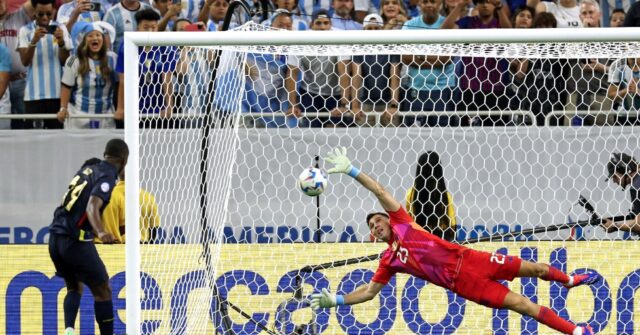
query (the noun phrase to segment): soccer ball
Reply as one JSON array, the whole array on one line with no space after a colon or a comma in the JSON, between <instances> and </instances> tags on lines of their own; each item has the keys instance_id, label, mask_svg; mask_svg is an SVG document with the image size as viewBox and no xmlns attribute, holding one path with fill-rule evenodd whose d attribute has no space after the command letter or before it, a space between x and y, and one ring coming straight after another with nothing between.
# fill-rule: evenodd
<instances>
[{"instance_id":1,"label":"soccer ball","mask_svg":"<svg viewBox=\"0 0 640 335\"><path fill-rule=\"evenodd\" d=\"M310 196L317 196L321 194L324 190L327 185L327 175L321 170L317 168L309 167L303 171L300 175L298 179L298 187L305 195Z\"/></svg>"}]
</instances>

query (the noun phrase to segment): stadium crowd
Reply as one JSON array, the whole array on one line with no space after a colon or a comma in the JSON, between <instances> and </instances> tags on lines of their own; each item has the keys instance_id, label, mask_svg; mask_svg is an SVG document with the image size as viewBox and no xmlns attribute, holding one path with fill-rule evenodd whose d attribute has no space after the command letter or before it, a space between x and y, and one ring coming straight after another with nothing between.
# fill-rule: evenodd
<instances>
[{"instance_id":1,"label":"stadium crowd","mask_svg":"<svg viewBox=\"0 0 640 335\"><path fill-rule=\"evenodd\" d=\"M591 117L590 124L636 123L640 100L637 90L640 79L640 59L510 59L408 55L292 56L248 54L236 74L217 71L216 90L229 90L236 83L243 83L241 110L248 113L279 113L283 116L257 118L253 127L284 127L338 125L371 125L370 112L380 112L382 125L506 125L524 121L514 117L460 118L456 116L421 116L399 117L403 112L525 110L535 114L534 124L543 125L547 114L554 110L621 111L620 115L599 120ZM0 114L56 114L56 120L0 119L0 129L117 128L124 127L124 57L122 44L124 31L219 31L230 3L225 0L120 0L29 0L21 4L0 0ZM234 13L232 27L250 21L281 30L474 29L576 28L640 26L640 7L639 2L584 0L385 0L274 0L270 18ZM160 127L165 125L194 126L184 120L174 122L172 115L209 113L213 108L206 104L213 99L216 110L226 110L233 101L233 94L212 93L211 69L215 58L209 49L161 47L140 48L140 112L159 116L152 122L144 122L141 126ZM68 118L84 114L111 114L112 118ZM330 112L326 119L306 117L317 112ZM574 118L580 125L587 119Z\"/></svg>"}]
</instances>

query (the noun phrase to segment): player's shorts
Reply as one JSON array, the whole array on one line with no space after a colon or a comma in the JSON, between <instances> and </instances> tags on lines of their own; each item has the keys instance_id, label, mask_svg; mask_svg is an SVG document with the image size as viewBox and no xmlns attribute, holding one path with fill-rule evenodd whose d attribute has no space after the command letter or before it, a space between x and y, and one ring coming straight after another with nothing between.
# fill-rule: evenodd
<instances>
[{"instance_id":1,"label":"player's shorts","mask_svg":"<svg viewBox=\"0 0 640 335\"><path fill-rule=\"evenodd\" d=\"M68 281L79 281L91 287L107 282L109 279L105 266L101 259L93 242L81 242L67 236L51 234L49 240L49 252L56 269L56 275L61 277Z\"/></svg>"},{"instance_id":2,"label":"player's shorts","mask_svg":"<svg viewBox=\"0 0 640 335\"><path fill-rule=\"evenodd\" d=\"M464 253L462 261L458 275L454 283L453 291L464 298L485 306L493 308L501 308L509 289L496 281L503 280L512 281L518 273L521 265L522 260L518 257L478 251L471 249Z\"/></svg>"}]
</instances>

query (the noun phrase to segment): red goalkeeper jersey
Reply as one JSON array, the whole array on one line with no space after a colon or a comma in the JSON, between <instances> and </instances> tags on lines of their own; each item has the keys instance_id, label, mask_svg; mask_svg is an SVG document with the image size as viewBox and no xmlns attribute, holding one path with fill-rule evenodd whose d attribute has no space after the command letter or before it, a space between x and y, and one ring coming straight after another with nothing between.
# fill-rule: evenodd
<instances>
[{"instance_id":1,"label":"red goalkeeper jersey","mask_svg":"<svg viewBox=\"0 0 640 335\"><path fill-rule=\"evenodd\" d=\"M414 222L403 207L394 212L389 212L392 235L388 249L384 252L372 281L386 285L395 273L406 273L428 281L444 288L451 289L456 278L461 264L461 254L468 248L445 241L426 231Z\"/></svg>"}]
</instances>

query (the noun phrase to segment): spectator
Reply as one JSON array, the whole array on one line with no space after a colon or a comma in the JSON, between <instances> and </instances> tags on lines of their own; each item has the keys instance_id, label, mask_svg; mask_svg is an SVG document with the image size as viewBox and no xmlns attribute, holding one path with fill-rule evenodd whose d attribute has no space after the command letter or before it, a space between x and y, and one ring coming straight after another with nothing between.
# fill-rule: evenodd
<instances>
[{"instance_id":1,"label":"spectator","mask_svg":"<svg viewBox=\"0 0 640 335\"><path fill-rule=\"evenodd\" d=\"M27 68L27 82L25 90L25 109L27 114L56 114L60 108L60 84L62 67L72 49L72 43L65 26L51 20L55 13L53 6L53 0L31 0L34 8L36 20L22 27L19 32L19 43L17 48L23 65ZM58 129L64 125L56 119L46 119L44 123L44 129Z\"/></svg>"},{"instance_id":2,"label":"spectator","mask_svg":"<svg viewBox=\"0 0 640 335\"><path fill-rule=\"evenodd\" d=\"M162 17L158 24L158 31L174 31L174 26L175 22L178 18L182 10L183 3L179 2L177 3L173 3L168 0L155 0L152 5L153 9ZM186 19L191 22L187 17Z\"/></svg>"},{"instance_id":3,"label":"spectator","mask_svg":"<svg viewBox=\"0 0 640 335\"><path fill-rule=\"evenodd\" d=\"M113 114L113 103L112 98L117 76L114 71L116 60L116 54L108 50L103 38L104 33L98 25L92 23L78 22L74 28L80 26L80 43L77 48L76 57L70 57L67 61L63 70L61 96L60 102L61 106L57 119L64 123L68 115L75 116L85 114ZM114 128L114 123L112 119L73 119L66 121L69 128ZM75 99L70 99L73 93Z\"/></svg>"},{"instance_id":4,"label":"spectator","mask_svg":"<svg viewBox=\"0 0 640 335\"><path fill-rule=\"evenodd\" d=\"M611 100L607 98L607 84L605 78L608 66L611 61L606 58L601 59L580 59L576 61L572 60L570 62L572 70L570 85L575 82L575 86L568 85L568 92L572 92L570 95L570 106L579 111L611 111ZM580 5L580 16L583 27L588 28L601 26L601 18L600 7L596 0L581 0ZM601 114L596 117L588 116L584 117L584 123L590 124L595 123L599 125L606 123L606 115ZM582 117L574 117L574 125L583 121Z\"/></svg>"},{"instance_id":5,"label":"spectator","mask_svg":"<svg viewBox=\"0 0 640 335\"><path fill-rule=\"evenodd\" d=\"M511 59L509 68L511 76L511 84L508 89L512 92L510 100L510 108L513 110L519 110L523 99L527 96L527 87L524 83L528 65L528 60L524 58ZM512 19L513 27L517 29L527 29L532 28L535 16L535 9L525 5L515 9ZM518 124L521 123L522 117L521 115L514 115L514 123Z\"/></svg>"},{"instance_id":6,"label":"spectator","mask_svg":"<svg viewBox=\"0 0 640 335\"><path fill-rule=\"evenodd\" d=\"M211 80L211 70L215 56L215 51L207 49L186 46L179 49L180 54L173 79L174 81L174 98L175 112L183 116L180 123L180 127L193 128L201 125L201 119L192 117L183 117L188 115L193 116L203 113L206 109L207 100L210 95L208 91L208 84ZM189 20L184 18L178 18L174 24L174 31L181 32L185 31L190 25L193 26ZM195 26L201 32L206 30L204 23L198 22Z\"/></svg>"},{"instance_id":7,"label":"spectator","mask_svg":"<svg viewBox=\"0 0 640 335\"><path fill-rule=\"evenodd\" d=\"M623 26L626 27L640 27L640 1L636 1L638 2L633 3L628 10L624 20Z\"/></svg>"},{"instance_id":8,"label":"spectator","mask_svg":"<svg viewBox=\"0 0 640 335\"><path fill-rule=\"evenodd\" d=\"M219 31L222 26L229 4L227 0L207 0L204 4L201 10L199 15L198 20L207 23L207 31Z\"/></svg>"},{"instance_id":9,"label":"spectator","mask_svg":"<svg viewBox=\"0 0 640 335\"><path fill-rule=\"evenodd\" d=\"M292 29L290 30L299 31L308 30L308 25L307 21L299 15L298 16L297 3L295 0L275 0L274 3L276 10L286 10L290 13L290 17L292 22ZM270 25L273 18L262 22L261 24Z\"/></svg>"},{"instance_id":10,"label":"spectator","mask_svg":"<svg viewBox=\"0 0 640 335\"><path fill-rule=\"evenodd\" d=\"M599 2L602 13L602 20L603 24L611 22L613 14L617 11L621 11L624 13L628 12L635 2L638 2L635 0L603 0ZM624 23L624 14L622 14L623 18ZM615 27L610 25L609 25L609 27Z\"/></svg>"},{"instance_id":11,"label":"spectator","mask_svg":"<svg viewBox=\"0 0 640 335\"><path fill-rule=\"evenodd\" d=\"M114 50L119 50L122 43L123 36L125 31L137 31L137 24L135 16L139 11L146 9L150 9L151 7L148 3L137 0L122 0L120 2L109 9L106 13L103 20L114 27L116 31L116 37L113 42Z\"/></svg>"},{"instance_id":12,"label":"spectator","mask_svg":"<svg viewBox=\"0 0 640 335\"><path fill-rule=\"evenodd\" d=\"M113 41L115 41L116 35L115 28L110 24L104 21L98 21L93 23L97 25L104 31L103 41L106 44L109 51L113 51L116 52L113 47ZM79 44L79 42L77 43L74 42L74 45Z\"/></svg>"},{"instance_id":13,"label":"spectator","mask_svg":"<svg viewBox=\"0 0 640 335\"><path fill-rule=\"evenodd\" d=\"M290 69L287 63L287 57L283 55L279 55L256 53L248 53L247 58L248 75L245 84L245 89L246 95L242 102L243 106L243 111L248 111L252 113L283 113L283 116L269 117L264 117L257 120L256 126L273 128L278 127L297 127L297 119L292 115L284 116L284 113L289 109L288 94L284 81L289 75ZM279 9L272 16L270 26L277 29L288 30L292 30L292 21L291 16L287 10Z\"/></svg>"},{"instance_id":14,"label":"spectator","mask_svg":"<svg viewBox=\"0 0 640 335\"><path fill-rule=\"evenodd\" d=\"M332 0L332 6L334 13L331 20L333 30L361 30L363 25L353 20L354 16L354 0Z\"/></svg>"},{"instance_id":15,"label":"spectator","mask_svg":"<svg viewBox=\"0 0 640 335\"><path fill-rule=\"evenodd\" d=\"M507 71L508 65L507 60L487 57L462 57L461 64L464 72L460 74L460 81L459 88L463 92L457 109L468 111L484 111L505 110L509 104L509 98L506 93L506 88L504 75ZM467 3L462 0L442 23L442 28L447 29L455 28L470 29L511 28L511 21L501 9L503 5L499 0L474 0L478 14L474 16L467 16L455 21L467 8ZM509 122L509 117L483 117L475 119L474 124L484 118L484 125L498 125Z\"/></svg>"},{"instance_id":16,"label":"spectator","mask_svg":"<svg viewBox=\"0 0 640 335\"><path fill-rule=\"evenodd\" d=\"M356 116L356 122L362 124L365 119L365 113L374 111L379 112L384 112L381 119L382 126L396 125L393 121L398 109L400 74L400 56L396 55L363 55L361 56L354 56L353 61L356 67L355 76L353 82L353 86L358 90L352 106L353 111ZM370 14L363 20L364 30L379 30L384 28L383 19L379 14Z\"/></svg>"},{"instance_id":17,"label":"spectator","mask_svg":"<svg viewBox=\"0 0 640 335\"><path fill-rule=\"evenodd\" d=\"M589 27L587 28L597 27L601 27L601 13L599 3L595 0L581 0L579 5L580 11L579 15L583 27Z\"/></svg>"},{"instance_id":18,"label":"spectator","mask_svg":"<svg viewBox=\"0 0 640 335\"><path fill-rule=\"evenodd\" d=\"M623 27L623 25L625 17L625 13L624 9L618 9L620 8L613 10L610 17L609 26L612 27Z\"/></svg>"},{"instance_id":19,"label":"spectator","mask_svg":"<svg viewBox=\"0 0 640 335\"><path fill-rule=\"evenodd\" d=\"M558 28L575 28L582 27L582 23L580 17L580 7L578 4L577 0L558 0L558 3L545 1L538 2L535 8L536 8L536 12L539 13L547 12L552 14L556 19Z\"/></svg>"},{"instance_id":20,"label":"spectator","mask_svg":"<svg viewBox=\"0 0 640 335\"><path fill-rule=\"evenodd\" d=\"M331 112L333 117L327 122L322 120L312 122L311 126L331 126L340 122L344 114L350 111L350 102L345 95L349 85L349 79L346 75L347 58L338 56L292 56L288 56L287 63L291 68L285 82L285 86L289 94L289 108L286 116L301 116L301 109L307 115L319 112ZM311 28L313 30L325 31L332 30L332 22L326 10L319 10L314 13ZM299 100L296 83L300 71L302 75L302 81L299 87Z\"/></svg>"},{"instance_id":21,"label":"spectator","mask_svg":"<svg viewBox=\"0 0 640 335\"><path fill-rule=\"evenodd\" d=\"M640 92L639 88L640 78L640 58L622 58L613 62L609 68L608 77L609 86L608 89L608 97L613 100L614 104L613 109L619 112L618 123L622 125L638 124L638 113L640 110Z\"/></svg>"},{"instance_id":22,"label":"spectator","mask_svg":"<svg viewBox=\"0 0 640 335\"><path fill-rule=\"evenodd\" d=\"M0 0L0 44L4 44L8 48L12 63L9 84L10 107L12 114L25 114L24 99L26 84L27 69L22 63L19 52L16 52L18 44L18 33L21 27L31 22L34 15L33 7L30 1L26 1L18 10L10 14L8 13L6 0ZM33 122L30 120L13 119L11 122L11 129L28 129L33 128Z\"/></svg>"},{"instance_id":23,"label":"spectator","mask_svg":"<svg viewBox=\"0 0 640 335\"><path fill-rule=\"evenodd\" d=\"M138 86L139 92L139 114L151 114L152 118L144 120L141 125L147 127L158 127L171 125L166 120L171 117L173 106L173 90L172 77L177 63L176 51L174 47L155 46L139 48L139 82ZM149 7L137 12L134 19L137 23L137 31L156 32L160 18L159 14ZM120 80L118 98L118 106L114 118L121 121L124 117L124 48L120 48L116 67Z\"/></svg>"},{"instance_id":24,"label":"spectator","mask_svg":"<svg viewBox=\"0 0 640 335\"><path fill-rule=\"evenodd\" d=\"M512 18L513 22L512 23L514 28L521 29L525 29L532 28L535 15L535 10L531 7L525 5L525 6L520 7L515 10Z\"/></svg>"},{"instance_id":25,"label":"spectator","mask_svg":"<svg viewBox=\"0 0 640 335\"><path fill-rule=\"evenodd\" d=\"M545 118L548 113L553 110L561 109L566 99L565 78L567 78L569 68L563 60L551 59L540 59L530 60L521 60L519 72L524 73L524 84L518 92L521 99L521 103L518 109L532 111L536 117L536 121L537 125L541 126L545 124ZM534 21L534 28L556 28L557 24L556 18L550 13L543 12L536 14Z\"/></svg>"},{"instance_id":26,"label":"spectator","mask_svg":"<svg viewBox=\"0 0 640 335\"><path fill-rule=\"evenodd\" d=\"M448 56L424 56L402 55L402 63L407 66L407 71L402 83L401 102L400 106L402 111L451 111L455 108L452 104L453 98L453 89L456 85L455 67L452 58ZM413 18L405 23L403 30L422 29L440 29L445 19L440 13L443 0L421 0L421 6L422 16ZM421 117L416 120L420 123L425 123L431 126L457 125L457 118L441 117L431 117L427 118ZM410 125L414 122L414 118L405 118L404 125Z\"/></svg>"},{"instance_id":27,"label":"spectator","mask_svg":"<svg viewBox=\"0 0 640 335\"><path fill-rule=\"evenodd\" d=\"M106 12L106 8L110 5L106 1L90 0L72 0L62 5L61 5L57 12L57 21L61 24L65 24L67 28L67 31L71 32L74 24L79 21L90 22L94 22L101 21Z\"/></svg>"},{"instance_id":28,"label":"spectator","mask_svg":"<svg viewBox=\"0 0 640 335\"><path fill-rule=\"evenodd\" d=\"M383 20L384 24L384 29L388 30L397 29L402 29L405 22L409 19L408 16L407 11L402 0L383 0L382 7L380 11L380 15Z\"/></svg>"},{"instance_id":29,"label":"spectator","mask_svg":"<svg viewBox=\"0 0 640 335\"><path fill-rule=\"evenodd\" d=\"M9 85L11 69L11 58L8 50L6 46L0 43L0 115L10 114L11 110L9 94L9 90L7 89ZM10 129L11 125L10 120L0 120L0 129Z\"/></svg>"},{"instance_id":30,"label":"spectator","mask_svg":"<svg viewBox=\"0 0 640 335\"><path fill-rule=\"evenodd\" d=\"M331 9L332 0L297 0L297 6L300 12L300 15L304 18L306 18L310 26L312 25L312 21L313 13L318 10L325 10L330 11Z\"/></svg>"}]
</instances>

